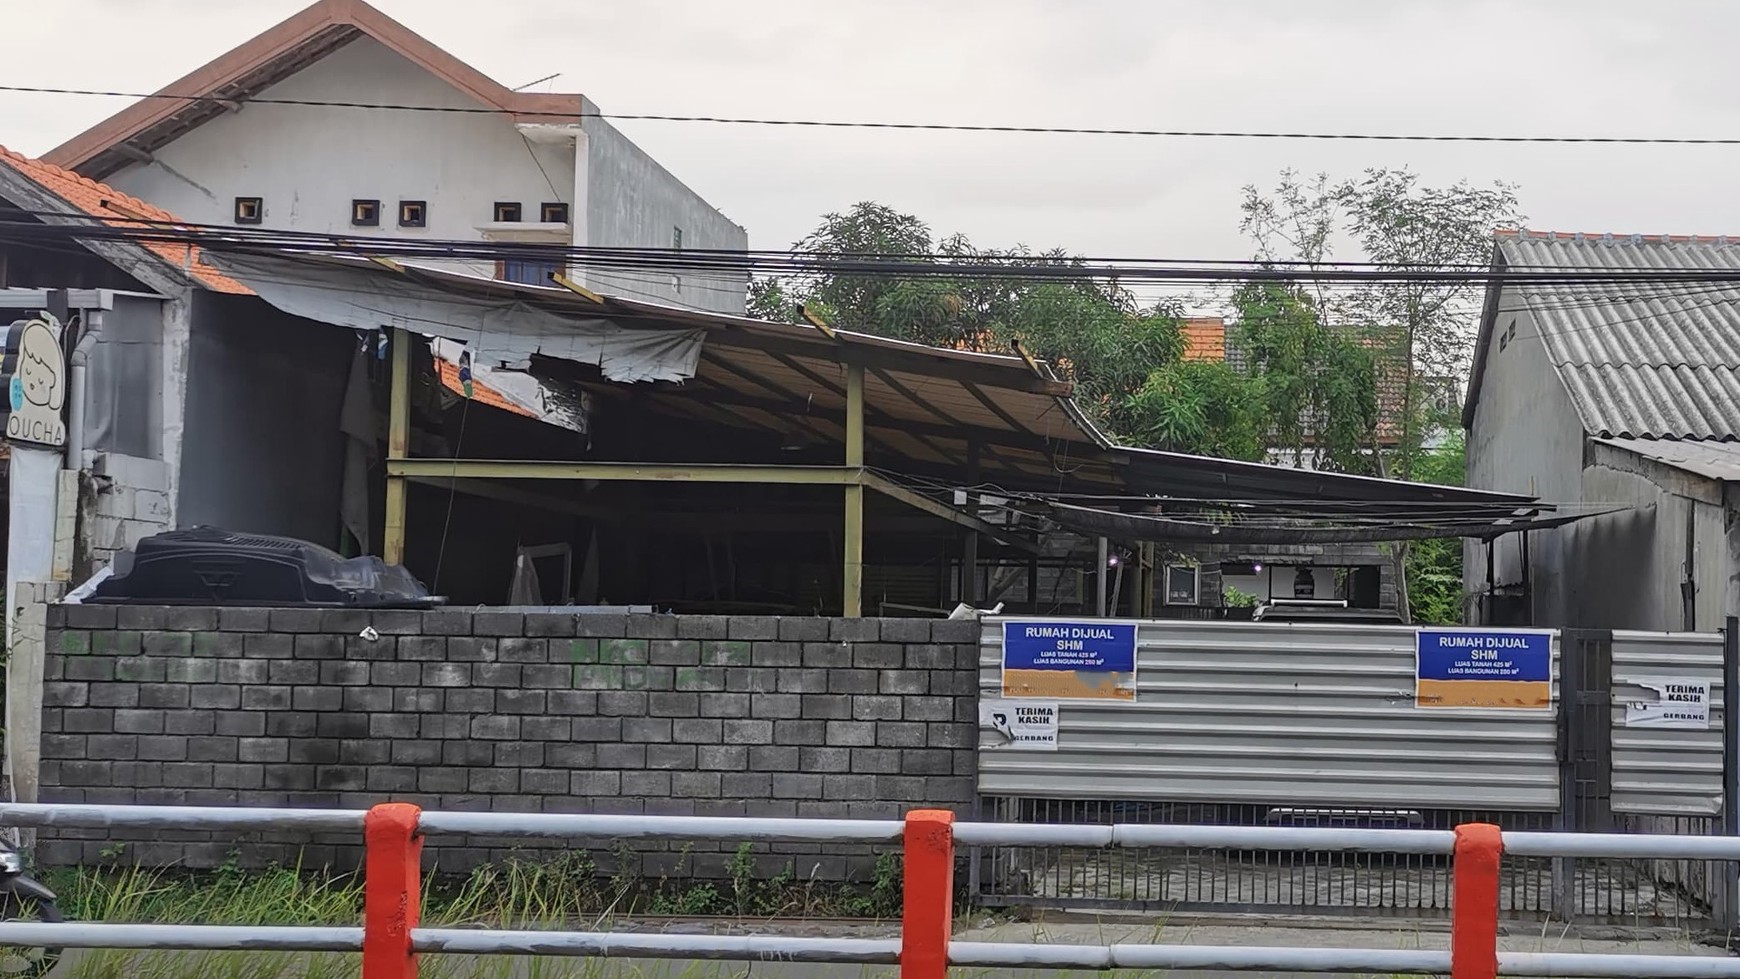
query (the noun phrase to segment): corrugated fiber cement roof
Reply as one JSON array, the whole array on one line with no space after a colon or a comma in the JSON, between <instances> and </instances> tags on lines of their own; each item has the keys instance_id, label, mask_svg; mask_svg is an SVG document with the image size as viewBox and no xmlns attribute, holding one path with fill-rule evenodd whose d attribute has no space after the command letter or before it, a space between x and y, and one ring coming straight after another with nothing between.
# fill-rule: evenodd
<instances>
[{"instance_id":1,"label":"corrugated fiber cement roof","mask_svg":"<svg viewBox=\"0 0 1740 979\"><path fill-rule=\"evenodd\" d=\"M1546 349L1590 434L1605 437L1698 440L1740 440L1740 283L1516 284L1502 291L1508 302L1497 313L1494 330L1506 329L1508 313L1526 309L1539 325ZM1692 270L1714 268L1740 270L1740 239L1676 236L1618 236L1521 232L1501 234L1498 243L1505 265L1514 270L1535 266L1623 270Z\"/></svg>"}]
</instances>

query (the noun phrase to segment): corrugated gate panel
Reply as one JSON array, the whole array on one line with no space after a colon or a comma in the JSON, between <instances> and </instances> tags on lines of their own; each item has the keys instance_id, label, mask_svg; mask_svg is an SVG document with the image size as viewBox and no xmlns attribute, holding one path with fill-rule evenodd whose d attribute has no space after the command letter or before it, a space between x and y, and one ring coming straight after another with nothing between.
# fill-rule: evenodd
<instances>
[{"instance_id":1,"label":"corrugated gate panel","mask_svg":"<svg viewBox=\"0 0 1740 979\"><path fill-rule=\"evenodd\" d=\"M1721 810L1723 749L1722 672L1723 643L1721 634L1614 632L1612 646L1612 812L1630 814L1689 816L1716 816ZM1680 678L1711 682L1710 728L1704 731L1625 727L1625 706L1628 702L1653 699L1655 695L1637 682L1646 678Z\"/></svg>"},{"instance_id":2,"label":"corrugated gate panel","mask_svg":"<svg viewBox=\"0 0 1740 979\"><path fill-rule=\"evenodd\" d=\"M1555 717L1551 711L1442 710L1414 708L1414 629L1363 626L1147 621L1138 630L1138 698L1135 704L1065 701L1060 713L1059 751L979 751L979 791L985 795L1064 798L1112 798L1390 808L1555 810L1559 800ZM1002 619L986 619L981 641L981 696L999 695Z\"/></svg>"}]
</instances>

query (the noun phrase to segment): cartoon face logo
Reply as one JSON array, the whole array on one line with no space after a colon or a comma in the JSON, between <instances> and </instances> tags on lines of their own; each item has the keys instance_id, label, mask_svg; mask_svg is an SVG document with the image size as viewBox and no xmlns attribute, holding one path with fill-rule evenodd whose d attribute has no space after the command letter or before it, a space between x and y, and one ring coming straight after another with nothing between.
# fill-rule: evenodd
<instances>
[{"instance_id":1,"label":"cartoon face logo","mask_svg":"<svg viewBox=\"0 0 1740 979\"><path fill-rule=\"evenodd\" d=\"M5 330L5 369L10 372L6 394L9 410L5 419L5 436L12 441L57 447L65 443L65 426L60 416L66 396L66 368L58 340L59 325L54 317L45 314L37 318L15 322Z\"/></svg>"},{"instance_id":2,"label":"cartoon face logo","mask_svg":"<svg viewBox=\"0 0 1740 979\"><path fill-rule=\"evenodd\" d=\"M25 324L20 338L17 368L13 378L11 396L13 411L19 411L27 404L57 413L62 407L65 395L63 370L55 337L49 326L41 320L31 320Z\"/></svg>"}]
</instances>

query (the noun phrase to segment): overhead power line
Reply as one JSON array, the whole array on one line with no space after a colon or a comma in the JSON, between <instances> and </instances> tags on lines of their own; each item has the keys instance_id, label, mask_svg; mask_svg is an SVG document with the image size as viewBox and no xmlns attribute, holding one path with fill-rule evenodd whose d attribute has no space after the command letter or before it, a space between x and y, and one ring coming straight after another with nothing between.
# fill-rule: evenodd
<instances>
[{"instance_id":1,"label":"overhead power line","mask_svg":"<svg viewBox=\"0 0 1740 979\"><path fill-rule=\"evenodd\" d=\"M513 260L578 265L589 268L690 273L756 273L774 275L842 274L920 279L994 279L1055 282L1301 282L1369 283L1398 282L1478 283L1500 282L1543 285L1695 283L1740 283L1740 268L1494 270L1466 268L1335 267L1281 268L1246 265L1187 265L1071 263L953 259L921 262L787 252L710 251L660 248L611 248L527 243L370 237L208 226L195 227L126 219L46 224L31 220L6 220L0 214L0 236L25 243L106 240L192 244L220 253L344 255L434 260Z\"/></svg>"},{"instance_id":2,"label":"overhead power line","mask_svg":"<svg viewBox=\"0 0 1740 979\"><path fill-rule=\"evenodd\" d=\"M978 124L902 121L748 117L688 114L518 111L481 106L442 106L326 100L223 96L212 94L151 93L0 84L0 93L111 97L144 100L346 108L431 113L500 115L557 120L597 119L769 127L1145 137L1171 138L1538 144L1705 145L1719 146L1740 145L1740 137L1572 136L1225 130L1199 130L1109 127Z\"/></svg>"},{"instance_id":3,"label":"overhead power line","mask_svg":"<svg viewBox=\"0 0 1740 979\"><path fill-rule=\"evenodd\" d=\"M1005 263L1050 268L1081 266L1209 266L1285 270L1307 278L1319 271L1342 269L1441 270L1466 270L1484 273L1491 268L1488 263L1446 262L1424 265L1420 263L1334 260L1282 261L1259 259L1212 259L1169 257L1106 257L1012 251L975 253L935 252L808 251L796 249L736 249L586 246L590 251L682 256L689 259L717 256L775 259L801 257L830 262L857 260L919 264L945 262ZM0 207L0 219L15 215L37 218L86 220L121 226L198 232L225 235L299 236L367 243L395 240L387 236L348 235L197 222L178 219L153 219L135 216L123 210L105 216L69 214L65 212ZM1505 267L1521 271L1586 271L1586 265L1510 262ZM476 240L418 240L431 245L476 244ZM581 250L581 246L545 244L533 247Z\"/></svg>"},{"instance_id":4,"label":"overhead power line","mask_svg":"<svg viewBox=\"0 0 1740 979\"><path fill-rule=\"evenodd\" d=\"M1283 261L1260 259L1212 259L1173 257L1113 257L1036 253L1022 251L970 253L939 251L918 252L810 251L795 249L734 249L591 246L592 250L639 254L681 255L686 257L723 256L779 259L796 256L831 262L857 259L918 264L944 262L1014 263L1038 267L1105 266L1209 266L1287 270L1308 278L1317 271L1341 269L1442 270L1469 270L1483 273L1490 269L1489 263L1445 262L1433 264L1339 260ZM0 207L0 218L15 215L55 219L81 219L122 226L195 231L231 235L311 236L354 242L375 242L393 240L386 236L334 234L197 222L178 219L147 219L119 210L111 216L70 215L65 212ZM1584 271L1586 266L1565 264L1509 262L1506 268L1524 271ZM455 243L476 244L472 241L418 239L436 245ZM581 246L546 245L535 246L577 249Z\"/></svg>"}]
</instances>

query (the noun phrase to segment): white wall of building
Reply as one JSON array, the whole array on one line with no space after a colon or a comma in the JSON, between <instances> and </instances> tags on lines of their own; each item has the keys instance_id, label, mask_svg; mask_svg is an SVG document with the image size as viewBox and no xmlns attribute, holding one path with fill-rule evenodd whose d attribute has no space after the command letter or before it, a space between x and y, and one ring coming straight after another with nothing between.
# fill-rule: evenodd
<instances>
[{"instance_id":1,"label":"white wall of building","mask_svg":"<svg viewBox=\"0 0 1740 979\"><path fill-rule=\"evenodd\" d=\"M683 248L744 250L747 234L603 119L590 118L570 134L555 120L520 127L504 115L254 103L210 121L155 151L154 161L133 165L107 178L110 184L193 222L233 224L236 197L263 198L263 227L320 233L443 240L479 240L503 235L493 230L496 202L519 202L525 224L539 222L542 203L569 204L571 226L554 234L513 235L514 240L613 247L671 248L680 228ZM481 105L374 40L364 36L258 95L263 99L323 102L343 101L472 109ZM576 270L576 276L599 292L717 312L742 314L747 275ZM380 226L359 228L351 223L353 200L379 200ZM398 225L400 201L427 201L426 226L408 229ZM487 276L495 274L493 262L428 263Z\"/></svg>"},{"instance_id":2,"label":"white wall of building","mask_svg":"<svg viewBox=\"0 0 1740 979\"><path fill-rule=\"evenodd\" d=\"M312 232L413 238L479 240L479 227L493 221L495 201L521 201L525 220L537 221L541 202L573 203L575 176L573 144L527 140L509 119L498 114L423 112L252 103L200 126L155 152L156 161L133 166L110 177L108 183L191 221L231 224L236 197L263 197L265 227ZM259 94L262 99L359 102L477 109L478 103L366 36ZM353 199L380 200L381 226L367 229L350 224ZM427 226L416 230L396 225L401 200L428 201ZM493 275L492 263L465 263L473 271Z\"/></svg>"},{"instance_id":3,"label":"white wall of building","mask_svg":"<svg viewBox=\"0 0 1740 979\"><path fill-rule=\"evenodd\" d=\"M748 233L699 196L602 118L590 117L583 122L587 136L586 223L591 245L626 247L672 248L680 228L683 249L746 250ZM747 274L686 272L676 276L665 272L595 271L587 273L587 281L600 292L741 316L744 310ZM598 110L588 101L587 112Z\"/></svg>"}]
</instances>

